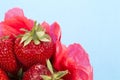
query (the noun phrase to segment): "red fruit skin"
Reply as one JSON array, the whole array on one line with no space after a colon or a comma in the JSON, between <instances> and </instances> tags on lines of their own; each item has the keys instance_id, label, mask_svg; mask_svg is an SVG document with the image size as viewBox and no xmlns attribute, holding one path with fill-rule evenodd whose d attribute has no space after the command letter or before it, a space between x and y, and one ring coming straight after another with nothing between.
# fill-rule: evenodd
<instances>
[{"instance_id":1,"label":"red fruit skin","mask_svg":"<svg viewBox=\"0 0 120 80\"><path fill-rule=\"evenodd\" d=\"M46 60L51 58L51 57L55 52L55 46L53 42L42 42L38 45L35 45L33 41L28 44L28 45L24 47L23 44L20 44L20 39L16 39L14 48L15 52L16 55L18 59L24 66L28 68L37 63L40 63L44 65L46 64Z\"/></svg>"},{"instance_id":2,"label":"red fruit skin","mask_svg":"<svg viewBox=\"0 0 120 80\"><path fill-rule=\"evenodd\" d=\"M48 69L47 70L46 66L39 64L35 64L37 65L34 65L24 73L23 78L22 80L44 80L39 76L42 75L50 75L50 73Z\"/></svg>"},{"instance_id":3,"label":"red fruit skin","mask_svg":"<svg viewBox=\"0 0 120 80\"><path fill-rule=\"evenodd\" d=\"M1 39L0 42L0 67L4 70L11 73L16 73L16 72L18 68L17 62L15 57L14 50L14 44L12 39Z\"/></svg>"},{"instance_id":4,"label":"red fruit skin","mask_svg":"<svg viewBox=\"0 0 120 80\"><path fill-rule=\"evenodd\" d=\"M1 31L0 29L0 36L4 35L3 36L9 35L12 36L16 37L14 36L17 36L18 34L25 33L19 29L24 28L28 30L31 30L32 26L33 28L34 22L35 21L26 18L24 15L23 10L19 8L12 8L14 9L10 9L7 13L6 11L4 22L3 20L0 24L1 29L0 27Z\"/></svg>"},{"instance_id":5,"label":"red fruit skin","mask_svg":"<svg viewBox=\"0 0 120 80\"><path fill-rule=\"evenodd\" d=\"M71 45L68 47L65 46L60 43L58 43L56 47L56 54L54 55L53 64L55 69L59 71L60 70L69 70L69 74L67 74L64 78L64 80L93 80L93 70L91 64L90 66L89 58L88 54L87 54L80 44L76 44L76 43Z\"/></svg>"},{"instance_id":6,"label":"red fruit skin","mask_svg":"<svg viewBox=\"0 0 120 80\"><path fill-rule=\"evenodd\" d=\"M0 80L9 80L9 79L6 73L0 68Z\"/></svg>"}]
</instances>

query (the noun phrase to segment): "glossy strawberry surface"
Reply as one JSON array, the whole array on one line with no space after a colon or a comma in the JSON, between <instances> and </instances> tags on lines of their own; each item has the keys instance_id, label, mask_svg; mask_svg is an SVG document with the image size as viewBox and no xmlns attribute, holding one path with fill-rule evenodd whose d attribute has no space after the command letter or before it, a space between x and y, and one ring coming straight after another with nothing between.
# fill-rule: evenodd
<instances>
[{"instance_id":1,"label":"glossy strawberry surface","mask_svg":"<svg viewBox=\"0 0 120 80\"><path fill-rule=\"evenodd\" d=\"M4 70L12 73L16 73L16 72L18 68L17 62L15 57L14 50L14 43L12 39L0 39L0 67Z\"/></svg>"},{"instance_id":2,"label":"glossy strawberry surface","mask_svg":"<svg viewBox=\"0 0 120 80\"><path fill-rule=\"evenodd\" d=\"M20 39L16 39L14 48L15 52L16 55L18 59L24 66L28 68L37 63L45 64L47 59L51 58L52 54L55 53L55 47L54 43L50 42L42 42L38 45L36 45L32 42L26 46L24 48L23 44L20 44Z\"/></svg>"},{"instance_id":3,"label":"glossy strawberry surface","mask_svg":"<svg viewBox=\"0 0 120 80\"><path fill-rule=\"evenodd\" d=\"M6 73L5 74L5 70L4 72L0 67L0 80L9 80L9 79Z\"/></svg>"},{"instance_id":4,"label":"glossy strawberry surface","mask_svg":"<svg viewBox=\"0 0 120 80\"><path fill-rule=\"evenodd\" d=\"M48 69L47 70L46 66L39 64L37 64L33 66L24 73L23 78L22 80L44 80L39 76L42 75L50 75L50 73Z\"/></svg>"}]
</instances>

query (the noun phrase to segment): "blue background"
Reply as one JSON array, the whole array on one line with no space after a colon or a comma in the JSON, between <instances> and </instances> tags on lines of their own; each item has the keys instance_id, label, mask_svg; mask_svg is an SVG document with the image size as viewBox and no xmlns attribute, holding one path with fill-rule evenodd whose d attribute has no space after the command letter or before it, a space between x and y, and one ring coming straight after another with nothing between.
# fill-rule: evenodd
<instances>
[{"instance_id":1,"label":"blue background","mask_svg":"<svg viewBox=\"0 0 120 80\"><path fill-rule=\"evenodd\" d=\"M3 20L5 12L10 9L17 6L23 9L26 16L30 18L34 19L40 22L46 21L51 24L55 21L59 22L61 26L62 30L62 42L67 45L68 45L75 42L79 43L83 46L90 56L91 64L93 65L94 71L94 80L119 80L120 78L120 1L118 0L20 0L0 0L0 21Z\"/></svg>"}]
</instances>

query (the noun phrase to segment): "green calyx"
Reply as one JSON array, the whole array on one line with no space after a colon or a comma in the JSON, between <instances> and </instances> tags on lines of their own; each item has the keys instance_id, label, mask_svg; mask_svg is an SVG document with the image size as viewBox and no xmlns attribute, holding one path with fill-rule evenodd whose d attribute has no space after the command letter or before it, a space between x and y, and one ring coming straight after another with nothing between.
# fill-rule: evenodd
<instances>
[{"instance_id":1,"label":"green calyx","mask_svg":"<svg viewBox=\"0 0 120 80\"><path fill-rule=\"evenodd\" d=\"M23 70L24 69L20 68L17 73L18 74L13 74L9 72L7 72L8 76L9 76L10 80L22 80L23 74Z\"/></svg>"},{"instance_id":2,"label":"green calyx","mask_svg":"<svg viewBox=\"0 0 120 80\"><path fill-rule=\"evenodd\" d=\"M43 42L50 42L51 40L50 36L49 35L45 33L45 31L41 26L40 24L37 24L36 20L34 24L34 25L31 31L25 30L26 29L21 29L21 30L26 32L23 36L22 34L22 38L20 43L23 43L24 41L24 46L28 45L32 40L33 40L36 45L40 44L41 40Z\"/></svg>"},{"instance_id":3,"label":"green calyx","mask_svg":"<svg viewBox=\"0 0 120 80\"><path fill-rule=\"evenodd\" d=\"M43 75L39 75L41 76L43 80L63 80L62 77L64 77L67 73L68 75L68 70L55 72L54 73L52 65L48 59L47 61L47 67L49 70L51 74L51 76Z\"/></svg>"}]
</instances>

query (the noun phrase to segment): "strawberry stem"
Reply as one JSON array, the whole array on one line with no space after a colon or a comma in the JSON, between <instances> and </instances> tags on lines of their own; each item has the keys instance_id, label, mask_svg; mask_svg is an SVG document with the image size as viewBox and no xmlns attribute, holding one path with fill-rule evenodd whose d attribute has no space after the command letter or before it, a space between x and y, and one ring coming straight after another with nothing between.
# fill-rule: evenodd
<instances>
[{"instance_id":1,"label":"strawberry stem","mask_svg":"<svg viewBox=\"0 0 120 80\"><path fill-rule=\"evenodd\" d=\"M68 70L55 72L54 73L52 65L49 60L49 59L46 61L48 70L51 72L51 76L44 75L40 75L43 79L44 80L63 80L61 78L65 76L67 73L68 75Z\"/></svg>"},{"instance_id":2,"label":"strawberry stem","mask_svg":"<svg viewBox=\"0 0 120 80\"><path fill-rule=\"evenodd\" d=\"M31 31L29 31L23 30L27 32L24 34L23 35L20 43L23 43L24 41L24 46L28 45L31 41L35 41L33 42L37 45L40 44L41 40L43 42L50 42L51 41L51 37L47 34L46 35L45 31L39 23L38 25L36 21L35 20L34 25Z\"/></svg>"}]
</instances>

